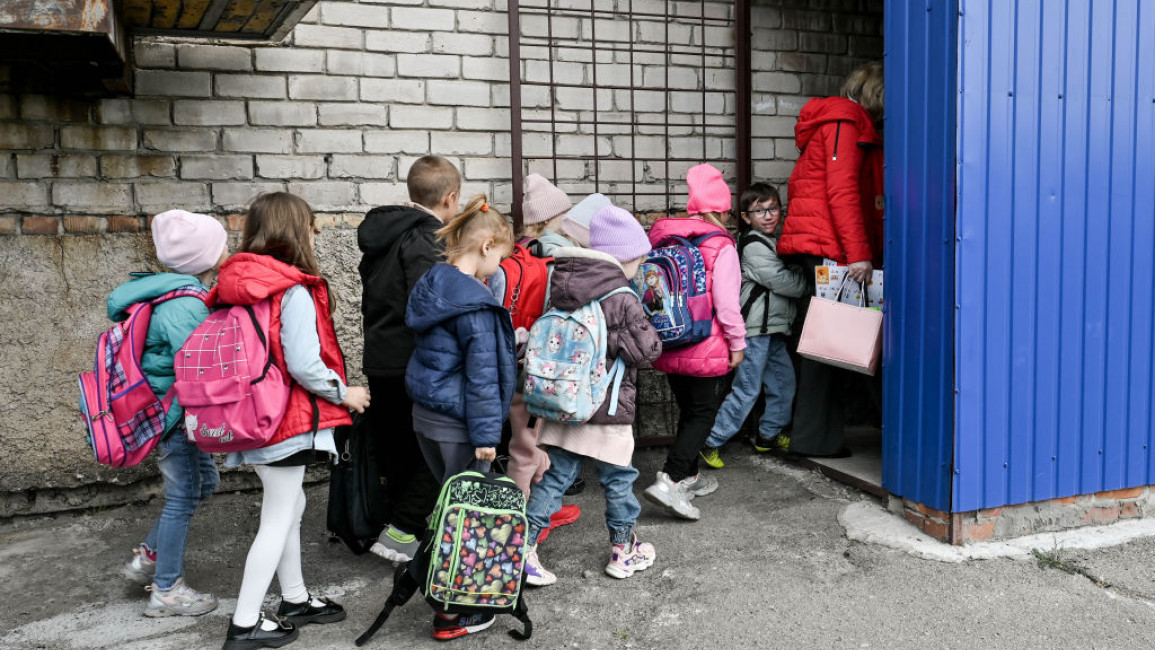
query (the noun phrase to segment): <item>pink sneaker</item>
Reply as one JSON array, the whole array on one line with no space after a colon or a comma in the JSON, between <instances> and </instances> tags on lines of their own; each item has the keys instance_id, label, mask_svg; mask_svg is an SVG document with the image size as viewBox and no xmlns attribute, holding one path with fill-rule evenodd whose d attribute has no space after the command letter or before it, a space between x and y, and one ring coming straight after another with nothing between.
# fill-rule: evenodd
<instances>
[{"instance_id":1,"label":"pink sneaker","mask_svg":"<svg viewBox=\"0 0 1155 650\"><path fill-rule=\"evenodd\" d=\"M610 562L605 566L605 572L612 577L622 579L631 577L635 572L644 570L652 566L655 560L656 552L652 544L639 542L635 535L629 545L612 545Z\"/></svg>"},{"instance_id":2,"label":"pink sneaker","mask_svg":"<svg viewBox=\"0 0 1155 650\"><path fill-rule=\"evenodd\" d=\"M537 553L537 545L533 545L527 553L524 568L524 579L527 584L533 586L546 586L554 584L557 580L556 575L543 567Z\"/></svg>"}]
</instances>

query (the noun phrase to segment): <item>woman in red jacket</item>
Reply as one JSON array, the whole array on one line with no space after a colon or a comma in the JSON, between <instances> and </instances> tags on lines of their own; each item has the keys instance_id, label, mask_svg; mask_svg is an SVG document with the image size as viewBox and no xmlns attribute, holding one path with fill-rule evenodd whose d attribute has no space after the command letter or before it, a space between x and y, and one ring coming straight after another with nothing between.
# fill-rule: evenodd
<instances>
[{"instance_id":1,"label":"woman in red jacket","mask_svg":"<svg viewBox=\"0 0 1155 650\"><path fill-rule=\"evenodd\" d=\"M873 269L883 267L883 153L880 133L883 113L883 70L881 62L871 62L853 71L844 83L841 96L811 99L803 108L795 128L796 143L800 153L789 182L789 214L777 249L785 262L802 266L810 286L807 295L799 300L799 322L804 323L815 282L814 268L828 258L849 266L849 275L860 282L870 279ZM843 444L844 424L844 398L836 393L849 371L802 358L790 451L799 455L837 457L850 455Z\"/></svg>"}]
</instances>

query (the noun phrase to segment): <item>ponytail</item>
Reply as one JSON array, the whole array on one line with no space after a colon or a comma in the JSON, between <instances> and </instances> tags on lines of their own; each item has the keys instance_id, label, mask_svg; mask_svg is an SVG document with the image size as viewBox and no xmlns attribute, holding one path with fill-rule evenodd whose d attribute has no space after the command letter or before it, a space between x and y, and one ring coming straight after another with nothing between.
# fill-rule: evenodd
<instances>
[{"instance_id":1,"label":"ponytail","mask_svg":"<svg viewBox=\"0 0 1155 650\"><path fill-rule=\"evenodd\" d=\"M470 246L478 244L487 237L493 238L496 243L512 245L513 241L512 228L507 218L490 205L485 195L477 195L470 200L458 215L435 233L444 244L446 257L451 260L467 251Z\"/></svg>"}]
</instances>

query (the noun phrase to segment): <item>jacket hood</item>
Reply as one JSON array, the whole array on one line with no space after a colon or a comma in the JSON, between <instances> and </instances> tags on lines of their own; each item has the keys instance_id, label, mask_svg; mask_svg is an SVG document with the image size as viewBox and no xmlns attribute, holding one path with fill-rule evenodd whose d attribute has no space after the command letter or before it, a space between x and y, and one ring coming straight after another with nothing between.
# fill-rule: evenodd
<instances>
[{"instance_id":1,"label":"jacket hood","mask_svg":"<svg viewBox=\"0 0 1155 650\"><path fill-rule=\"evenodd\" d=\"M826 123L842 121L854 122L859 134L858 145L881 145L882 141L867 111L860 105L844 97L814 98L805 104L795 126L796 144L799 150L804 149L819 128Z\"/></svg>"},{"instance_id":2,"label":"jacket hood","mask_svg":"<svg viewBox=\"0 0 1155 650\"><path fill-rule=\"evenodd\" d=\"M447 263L437 263L418 280L409 298L405 321L407 326L419 333L428 331L444 321L451 320L464 313L486 309L505 310L482 283Z\"/></svg>"},{"instance_id":3,"label":"jacket hood","mask_svg":"<svg viewBox=\"0 0 1155 650\"><path fill-rule=\"evenodd\" d=\"M557 249L554 253L555 260L550 282L550 300L551 306L568 311L574 310L616 289L630 286L621 264L610 255L597 251L586 249L568 247Z\"/></svg>"},{"instance_id":4,"label":"jacket hood","mask_svg":"<svg viewBox=\"0 0 1155 650\"><path fill-rule=\"evenodd\" d=\"M710 233L719 232L730 236L729 232L722 228L702 219L692 217L680 218L671 217L660 219L651 226L648 235L650 240L656 247L659 242L668 237L673 236L688 238L696 237Z\"/></svg>"},{"instance_id":5,"label":"jacket hood","mask_svg":"<svg viewBox=\"0 0 1155 650\"><path fill-rule=\"evenodd\" d=\"M126 310L134 304L151 300L171 291L187 286L204 287L195 277L187 275L171 273L134 273L132 279L122 284L112 291L107 300L107 312L110 319L117 322L123 320L127 317Z\"/></svg>"},{"instance_id":6,"label":"jacket hood","mask_svg":"<svg viewBox=\"0 0 1155 650\"><path fill-rule=\"evenodd\" d=\"M217 284L211 292L210 305L219 302L231 305L252 305L298 284L313 286L324 283L320 277L308 275L295 267L279 261L269 256L250 253L239 253L232 256L221 266Z\"/></svg>"},{"instance_id":7,"label":"jacket hood","mask_svg":"<svg viewBox=\"0 0 1155 650\"><path fill-rule=\"evenodd\" d=\"M431 231L439 229L442 225L438 218L414 204L401 204L381 207L371 210L358 228L358 246L364 255L378 255L387 251L400 236L417 224L426 222Z\"/></svg>"}]
</instances>

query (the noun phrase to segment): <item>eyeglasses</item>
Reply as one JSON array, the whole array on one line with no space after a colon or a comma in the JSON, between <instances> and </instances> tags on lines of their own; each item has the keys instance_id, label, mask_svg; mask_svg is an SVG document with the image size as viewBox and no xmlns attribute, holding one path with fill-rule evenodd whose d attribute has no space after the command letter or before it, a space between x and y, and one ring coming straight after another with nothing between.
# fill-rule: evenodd
<instances>
[{"instance_id":1,"label":"eyeglasses","mask_svg":"<svg viewBox=\"0 0 1155 650\"><path fill-rule=\"evenodd\" d=\"M781 205L768 208L763 208L747 211L746 214L754 218L764 218L773 214L779 214L781 211Z\"/></svg>"}]
</instances>

